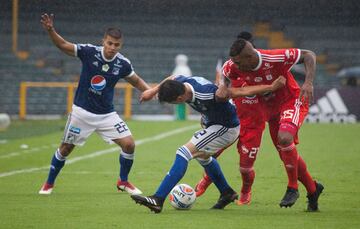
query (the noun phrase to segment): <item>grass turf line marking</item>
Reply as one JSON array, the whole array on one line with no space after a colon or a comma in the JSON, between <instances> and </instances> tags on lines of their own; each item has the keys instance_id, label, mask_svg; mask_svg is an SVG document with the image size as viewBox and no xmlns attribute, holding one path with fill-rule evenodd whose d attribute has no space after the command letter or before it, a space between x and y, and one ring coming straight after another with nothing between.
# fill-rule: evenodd
<instances>
[{"instance_id":1,"label":"grass turf line marking","mask_svg":"<svg viewBox=\"0 0 360 229\"><path fill-rule=\"evenodd\" d=\"M191 125L193 126L189 126L162 133L151 137L138 140L135 141L135 144L138 145L144 144L148 142L155 141L175 135L184 131L191 130L196 128L200 128L199 125ZM114 152L119 150L119 149L118 145L117 147L113 147L105 150L97 151L87 155L76 157L67 160L66 163L67 165L70 164L87 159L90 159L96 157ZM38 167L19 170L15 170L7 172L1 173L0 174L0 178L2 177L6 177L18 174L29 173L49 168L49 165L46 166Z\"/></svg>"}]
</instances>

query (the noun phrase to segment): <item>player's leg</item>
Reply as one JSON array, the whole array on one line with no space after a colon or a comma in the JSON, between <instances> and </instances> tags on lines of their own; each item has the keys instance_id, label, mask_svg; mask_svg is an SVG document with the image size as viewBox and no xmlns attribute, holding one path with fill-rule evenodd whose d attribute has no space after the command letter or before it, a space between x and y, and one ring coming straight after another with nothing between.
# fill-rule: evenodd
<instances>
[{"instance_id":1,"label":"player's leg","mask_svg":"<svg viewBox=\"0 0 360 229\"><path fill-rule=\"evenodd\" d=\"M204 194L207 189L212 183L212 181L209 175L205 172L204 171L202 179L197 183L195 187L196 197L199 197ZM216 159L225 151L227 147L216 152L212 157Z\"/></svg>"},{"instance_id":2,"label":"player's leg","mask_svg":"<svg viewBox=\"0 0 360 229\"><path fill-rule=\"evenodd\" d=\"M179 148L176 152L176 156L172 166L167 174L162 181L154 195L149 196L133 195L131 197L135 202L148 207L152 211L159 214L162 210L163 204L167 196L173 188L181 179L184 175L187 169L189 161L193 158L193 154L197 152L195 145L190 142Z\"/></svg>"},{"instance_id":3,"label":"player's leg","mask_svg":"<svg viewBox=\"0 0 360 229\"><path fill-rule=\"evenodd\" d=\"M214 154L220 149L227 147L235 142L238 137L239 133L239 127L231 128L226 128L222 126L217 125L213 125L204 130L204 132L198 132L192 139L192 141L196 146L198 150L204 153L203 156L199 156L197 159L199 163L203 166L206 172L214 183L220 192L220 196L217 203L213 207L213 209L223 209L227 205L237 199L238 197L237 193L230 187L225 178L222 172L218 163L215 158L208 156Z\"/></svg>"},{"instance_id":4,"label":"player's leg","mask_svg":"<svg viewBox=\"0 0 360 229\"><path fill-rule=\"evenodd\" d=\"M239 168L242 179L242 186L240 194L240 198L237 202L238 205L246 205L250 203L251 199L251 190L255 177L254 165L260 146L263 132L263 128L256 129L250 128L247 129L242 127L237 147L240 158L240 166Z\"/></svg>"},{"instance_id":5,"label":"player's leg","mask_svg":"<svg viewBox=\"0 0 360 229\"><path fill-rule=\"evenodd\" d=\"M310 174L307 168L307 166L305 162L301 156L299 154L298 165L298 178L300 182L304 185L307 191L308 204L307 209L309 211L317 211L318 209L318 199L322 192L324 188L322 184L320 183L315 181ZM308 106L304 105L301 105L300 109L299 120L299 127L301 126L308 112ZM296 145L299 143L298 137L297 133L294 137L294 141Z\"/></svg>"},{"instance_id":6,"label":"player's leg","mask_svg":"<svg viewBox=\"0 0 360 229\"><path fill-rule=\"evenodd\" d=\"M280 207L291 207L296 201L299 197L298 187L297 180L297 163L298 155L294 144L290 144L288 147L283 147L287 145L283 139L282 144L284 145L279 145L279 130L281 125L279 125L279 119L273 119L269 121L269 127L270 133L273 143L276 147L279 153L280 158L283 162L287 175L288 179L288 183L286 191L280 203ZM289 126L292 124L288 124Z\"/></svg>"},{"instance_id":7,"label":"player's leg","mask_svg":"<svg viewBox=\"0 0 360 229\"><path fill-rule=\"evenodd\" d=\"M54 186L55 181L62 168L64 167L67 156L71 153L76 145L83 145L87 137L95 130L91 128L87 123L83 121L83 119L79 117L79 114L74 111L70 114L69 114L66 126L65 127L63 141L59 147L55 152L52 158L49 171L47 180L40 190L38 194L51 194Z\"/></svg>"},{"instance_id":8,"label":"player's leg","mask_svg":"<svg viewBox=\"0 0 360 229\"><path fill-rule=\"evenodd\" d=\"M119 173L119 177L117 181L117 189L121 191L125 191L131 194L141 194L142 192L136 187L128 181L128 177L132 167L134 160L135 142L128 127L124 121L115 113L111 113L111 114L104 116L103 119L98 122L96 132L107 142L111 144L113 142L120 146L119 162L120 166Z\"/></svg>"}]
</instances>

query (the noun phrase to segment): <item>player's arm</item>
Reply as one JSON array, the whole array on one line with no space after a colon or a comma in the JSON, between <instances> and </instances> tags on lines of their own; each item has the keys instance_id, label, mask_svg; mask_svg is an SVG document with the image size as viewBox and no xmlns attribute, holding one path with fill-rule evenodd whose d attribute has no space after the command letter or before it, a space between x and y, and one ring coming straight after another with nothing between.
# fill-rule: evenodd
<instances>
[{"instance_id":1,"label":"player's arm","mask_svg":"<svg viewBox=\"0 0 360 229\"><path fill-rule=\"evenodd\" d=\"M262 85L250 86L246 86L238 88L229 88L230 97L232 98L236 98L245 96L249 96L257 94L261 94L275 91L284 86L285 86L286 82L286 81L285 77L281 76L275 80L271 85Z\"/></svg>"},{"instance_id":2,"label":"player's arm","mask_svg":"<svg viewBox=\"0 0 360 229\"><path fill-rule=\"evenodd\" d=\"M127 77L124 79L132 85L132 86L136 88L142 92L146 91L146 90L150 89L150 86L139 76L135 73L130 76L131 77Z\"/></svg>"},{"instance_id":3,"label":"player's arm","mask_svg":"<svg viewBox=\"0 0 360 229\"><path fill-rule=\"evenodd\" d=\"M230 97L230 93L229 88L228 88L230 84L230 80L222 74L220 74L220 76L219 80L217 84L218 84L218 88L215 94L216 100L219 101L227 101Z\"/></svg>"},{"instance_id":4,"label":"player's arm","mask_svg":"<svg viewBox=\"0 0 360 229\"><path fill-rule=\"evenodd\" d=\"M73 56L75 56L75 45L72 43L67 41L63 38L56 32L53 24L54 16L53 14L49 15L45 13L46 14L41 15L41 19L40 21L44 29L47 31L49 36L54 44L62 51L68 55Z\"/></svg>"},{"instance_id":5,"label":"player's arm","mask_svg":"<svg viewBox=\"0 0 360 229\"><path fill-rule=\"evenodd\" d=\"M163 80L160 84L157 85L152 88L150 88L144 91L143 92L140 97L140 102L148 101L152 99L158 92L161 84L167 80L172 80L176 77L173 75L171 76L169 76Z\"/></svg>"},{"instance_id":6,"label":"player's arm","mask_svg":"<svg viewBox=\"0 0 360 229\"><path fill-rule=\"evenodd\" d=\"M301 88L300 95L300 99L307 100L310 102L314 101L313 100L313 81L315 76L316 64L316 54L313 52L309 50L301 50L300 58L299 59L298 63L303 63L305 68L305 81Z\"/></svg>"}]
</instances>

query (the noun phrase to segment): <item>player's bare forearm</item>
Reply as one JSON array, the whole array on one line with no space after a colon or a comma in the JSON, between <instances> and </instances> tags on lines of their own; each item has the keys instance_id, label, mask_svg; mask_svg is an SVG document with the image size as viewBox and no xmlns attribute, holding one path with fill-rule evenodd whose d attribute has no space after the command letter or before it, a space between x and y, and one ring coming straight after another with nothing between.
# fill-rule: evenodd
<instances>
[{"instance_id":1,"label":"player's bare forearm","mask_svg":"<svg viewBox=\"0 0 360 229\"><path fill-rule=\"evenodd\" d=\"M44 13L46 14L41 15L41 19L40 21L44 29L47 31L50 38L55 45L62 51L68 55L73 56L75 56L75 48L74 44L67 41L63 38L56 32L53 24L54 16L53 14L48 15L48 14Z\"/></svg>"},{"instance_id":2,"label":"player's bare forearm","mask_svg":"<svg viewBox=\"0 0 360 229\"><path fill-rule=\"evenodd\" d=\"M304 102L310 102L310 104L313 100L313 83L315 75L316 65L316 56L314 52L307 50L301 50L301 54L299 62L304 64L305 70L305 81L301 88L299 98Z\"/></svg>"},{"instance_id":3,"label":"player's bare forearm","mask_svg":"<svg viewBox=\"0 0 360 229\"><path fill-rule=\"evenodd\" d=\"M231 98L236 98L240 97L249 96L257 94L260 94L273 91L273 86L271 85L258 85L256 86L247 86L239 88L229 88Z\"/></svg>"},{"instance_id":4,"label":"player's bare forearm","mask_svg":"<svg viewBox=\"0 0 360 229\"><path fill-rule=\"evenodd\" d=\"M135 73L133 74L135 75L133 75L129 78L127 80L132 86L136 88L142 92L143 92L151 88L142 78Z\"/></svg>"},{"instance_id":5,"label":"player's bare forearm","mask_svg":"<svg viewBox=\"0 0 360 229\"><path fill-rule=\"evenodd\" d=\"M316 57L315 53L309 50L301 50L301 55L300 60L299 62L304 64L305 70L305 82L307 83L311 83L312 85L315 76L316 64Z\"/></svg>"},{"instance_id":6,"label":"player's bare forearm","mask_svg":"<svg viewBox=\"0 0 360 229\"><path fill-rule=\"evenodd\" d=\"M262 85L248 86L237 88L231 88L229 89L231 98L236 98L245 96L249 96L257 94L262 94L270 92L273 92L285 86L286 84L286 79L284 76L280 76L270 85Z\"/></svg>"}]
</instances>

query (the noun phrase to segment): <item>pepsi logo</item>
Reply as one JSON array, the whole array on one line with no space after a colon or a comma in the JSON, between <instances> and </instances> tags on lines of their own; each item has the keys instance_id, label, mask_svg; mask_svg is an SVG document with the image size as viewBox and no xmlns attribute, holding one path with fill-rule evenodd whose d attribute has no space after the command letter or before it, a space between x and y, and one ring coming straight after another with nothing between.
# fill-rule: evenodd
<instances>
[{"instance_id":1,"label":"pepsi logo","mask_svg":"<svg viewBox=\"0 0 360 229\"><path fill-rule=\"evenodd\" d=\"M96 75L92 77L91 82L91 86L94 90L99 91L103 90L105 88L106 84L106 80L103 76L99 75Z\"/></svg>"}]
</instances>

